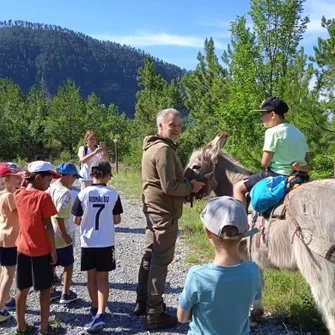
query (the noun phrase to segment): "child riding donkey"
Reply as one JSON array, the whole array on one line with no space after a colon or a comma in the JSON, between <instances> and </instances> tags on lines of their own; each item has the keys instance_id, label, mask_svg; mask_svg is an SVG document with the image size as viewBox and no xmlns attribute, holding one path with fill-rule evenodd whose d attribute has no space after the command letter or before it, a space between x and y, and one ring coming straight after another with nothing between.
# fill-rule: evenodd
<instances>
[{"instance_id":1,"label":"child riding donkey","mask_svg":"<svg viewBox=\"0 0 335 335\"><path fill-rule=\"evenodd\" d=\"M307 172L311 169L308 164L310 160L310 156L305 137L302 132L292 125L286 122L285 115L289 109L288 105L281 99L277 97L268 97L262 104L260 109L262 122L266 130L261 164L266 170L261 172L248 176L234 185L233 193L234 197L242 202L247 208L246 192L250 193L252 188L260 181L265 178L272 176L289 176L296 171Z\"/></svg>"}]
</instances>

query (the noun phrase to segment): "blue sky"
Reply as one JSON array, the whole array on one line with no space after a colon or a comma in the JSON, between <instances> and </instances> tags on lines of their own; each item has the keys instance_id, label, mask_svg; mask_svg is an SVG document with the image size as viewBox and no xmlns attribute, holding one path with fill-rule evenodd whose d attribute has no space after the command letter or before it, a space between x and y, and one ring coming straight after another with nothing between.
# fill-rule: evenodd
<instances>
[{"instance_id":1,"label":"blue sky","mask_svg":"<svg viewBox=\"0 0 335 335\"><path fill-rule=\"evenodd\" d=\"M214 37L217 55L221 56L229 41L229 22L249 11L249 0L144 0L125 0L121 1L109 0L60 0L56 1L46 0L0 0L0 20L20 20L58 25L72 30L81 32L96 38L109 40L128 45L144 50L154 56L187 69L194 69L197 64L197 51L202 50L204 39L210 37ZM308 54L313 54L313 45L316 45L318 36L327 37L326 31L319 25L323 14L328 18L335 18L335 0L307 0L305 6L305 14L310 16L311 21L302 44Z\"/></svg>"}]
</instances>

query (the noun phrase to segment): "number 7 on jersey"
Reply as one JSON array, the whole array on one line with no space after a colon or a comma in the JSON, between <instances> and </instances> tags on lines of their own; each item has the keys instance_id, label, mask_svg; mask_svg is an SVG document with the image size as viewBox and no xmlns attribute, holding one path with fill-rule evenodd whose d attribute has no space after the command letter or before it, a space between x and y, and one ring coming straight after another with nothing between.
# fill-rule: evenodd
<instances>
[{"instance_id":1,"label":"number 7 on jersey","mask_svg":"<svg viewBox=\"0 0 335 335\"><path fill-rule=\"evenodd\" d=\"M100 215L102 211L105 207L105 204L93 204L93 208L99 208L96 214L95 221L95 230L99 230L99 223Z\"/></svg>"}]
</instances>

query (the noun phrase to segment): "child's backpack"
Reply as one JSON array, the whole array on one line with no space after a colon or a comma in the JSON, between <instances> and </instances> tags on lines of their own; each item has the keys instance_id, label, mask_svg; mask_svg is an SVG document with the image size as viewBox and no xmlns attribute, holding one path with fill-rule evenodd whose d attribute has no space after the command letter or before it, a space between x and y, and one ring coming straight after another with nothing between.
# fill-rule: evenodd
<instances>
[{"instance_id":1,"label":"child's backpack","mask_svg":"<svg viewBox=\"0 0 335 335\"><path fill-rule=\"evenodd\" d=\"M287 176L283 176L273 176L265 178L260 181L252 188L250 196L252 205L254 210L259 213L263 213L275 206L283 199L286 193L286 185L288 178Z\"/></svg>"},{"instance_id":2,"label":"child's backpack","mask_svg":"<svg viewBox=\"0 0 335 335\"><path fill-rule=\"evenodd\" d=\"M86 157L88 150L88 148L85 144L84 147L84 151ZM79 166L80 170L82 168L82 164L80 160L79 162Z\"/></svg>"}]
</instances>

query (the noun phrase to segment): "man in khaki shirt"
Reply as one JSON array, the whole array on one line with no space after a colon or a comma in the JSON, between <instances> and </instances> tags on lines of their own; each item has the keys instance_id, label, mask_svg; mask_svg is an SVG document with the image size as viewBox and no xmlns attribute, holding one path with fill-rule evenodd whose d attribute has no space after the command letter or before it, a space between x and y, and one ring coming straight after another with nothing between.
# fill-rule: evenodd
<instances>
[{"instance_id":1,"label":"man in khaki shirt","mask_svg":"<svg viewBox=\"0 0 335 335\"><path fill-rule=\"evenodd\" d=\"M146 219L146 246L139 270L135 314L140 315L147 313L145 324L146 328L150 330L156 329L171 328L177 324L177 317L164 313L165 305L162 298L165 287L168 266L173 260L178 230L178 220L181 216L184 198L191 193L198 193L205 184L195 180L189 181L184 178L182 166L176 152L176 143L181 134L182 120L178 111L174 109L166 109L158 112L157 119L158 134L146 137L143 144L142 169L142 194L143 208Z\"/></svg>"}]
</instances>

